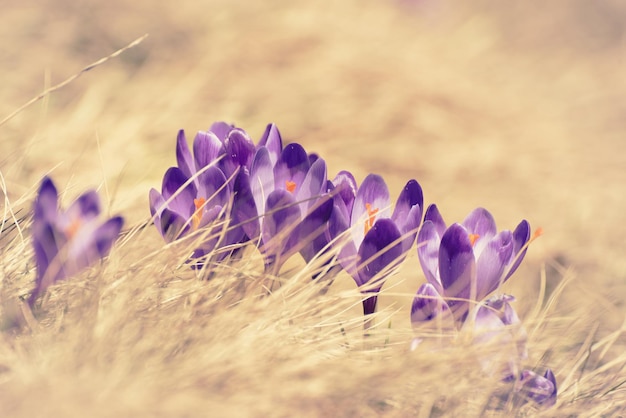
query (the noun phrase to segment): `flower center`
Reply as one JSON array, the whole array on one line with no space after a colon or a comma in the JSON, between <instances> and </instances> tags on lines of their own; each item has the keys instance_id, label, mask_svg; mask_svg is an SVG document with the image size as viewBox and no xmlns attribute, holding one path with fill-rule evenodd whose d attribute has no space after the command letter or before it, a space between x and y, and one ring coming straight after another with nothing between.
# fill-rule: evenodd
<instances>
[{"instance_id":1,"label":"flower center","mask_svg":"<svg viewBox=\"0 0 626 418\"><path fill-rule=\"evenodd\" d=\"M286 190L291 193L293 194L295 191L296 187L296 183L292 181L288 180L285 183Z\"/></svg>"},{"instance_id":2,"label":"flower center","mask_svg":"<svg viewBox=\"0 0 626 418\"><path fill-rule=\"evenodd\" d=\"M192 216L192 226L193 230L197 230L202 219L203 214L202 214L206 200L205 198L201 197L194 199L194 204L196 209Z\"/></svg>"},{"instance_id":3,"label":"flower center","mask_svg":"<svg viewBox=\"0 0 626 418\"><path fill-rule=\"evenodd\" d=\"M368 216L365 222L364 231L365 234L367 234L374 224L376 219L376 215L379 211L379 209L377 208L372 208L372 206L369 202L365 204Z\"/></svg>"},{"instance_id":4,"label":"flower center","mask_svg":"<svg viewBox=\"0 0 626 418\"><path fill-rule=\"evenodd\" d=\"M65 228L64 232L66 236L68 239L72 239L76 234L82 225L81 219L77 218L72 220L70 224Z\"/></svg>"},{"instance_id":5,"label":"flower center","mask_svg":"<svg viewBox=\"0 0 626 418\"><path fill-rule=\"evenodd\" d=\"M478 239L479 239L480 235L476 234L469 234L469 239L472 246L473 247Z\"/></svg>"}]
</instances>

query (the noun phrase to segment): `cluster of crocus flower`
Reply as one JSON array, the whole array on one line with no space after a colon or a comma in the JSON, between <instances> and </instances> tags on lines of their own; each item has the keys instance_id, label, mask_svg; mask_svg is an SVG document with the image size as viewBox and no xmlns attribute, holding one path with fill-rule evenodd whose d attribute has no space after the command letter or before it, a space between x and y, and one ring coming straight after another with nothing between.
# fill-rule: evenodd
<instances>
[{"instance_id":1,"label":"cluster of crocus flower","mask_svg":"<svg viewBox=\"0 0 626 418\"><path fill-rule=\"evenodd\" d=\"M550 369L543 375L519 368L519 362L526 358L526 337L521 322L510 303L514 299L507 295L488 296L499 288L518 268L532 239L529 223L523 219L513 231L498 231L493 217L487 210L479 208L470 213L464 221L447 226L434 204L424 212L423 191L415 179L408 181L392 207L388 188L383 178L375 174L368 175L359 186L351 172L341 171L329 181L325 161L295 142L284 145L277 127L270 123L256 145L244 130L223 122L216 122L206 131L197 132L190 150L184 131L179 132L176 143L176 165L165 172L160 192L154 189L149 191L149 205L154 225L168 244L188 239L192 246L188 256L192 268L210 268L211 263L222 262L247 243L253 243L262 254L267 276L277 275L287 259L298 252L308 262L325 254L333 254L334 268L341 268L351 276L363 294L363 312L367 316L376 312L377 297L387 277L395 271L417 241L417 254L427 282L418 289L412 304L411 321L415 328L434 323L453 331L471 330L476 344L498 340L516 348L506 356L505 364L496 366L502 380L515 382L515 391L542 405L552 405L557 397L556 381ZM83 194L65 211L59 209L57 191L50 179L45 177L34 205L33 238L37 271L36 285L29 300L31 305L51 284L77 273L106 256L119 235L123 222L120 216L101 222L99 200L95 190ZM489 358L481 362L485 370L494 371Z\"/></svg>"},{"instance_id":2,"label":"cluster of crocus flower","mask_svg":"<svg viewBox=\"0 0 626 418\"><path fill-rule=\"evenodd\" d=\"M422 217L423 201L422 189L416 180L408 181L392 210L388 188L381 176L368 175L359 188L351 172L341 171L332 182L328 180L326 162L316 154L310 154L299 144L293 143L283 146L281 135L274 124L269 125L256 146L240 128L218 122L207 132L202 131L197 134L193 146L195 157L191 157L183 132L179 133L176 149L178 165L167 170L160 193L153 189L150 193L150 206L155 224L166 241L171 242L221 220L220 225L228 231L218 243L217 233L212 233L190 257L195 259L225 246L254 242L263 256L266 273L277 274L287 258L299 252L307 262L334 245L338 247L338 261L368 296L363 302L364 314L372 314L376 308L377 293L381 288L385 278L403 259L414 243ZM235 136L237 159L230 158L235 155L225 145ZM228 162L228 171L222 170L224 161Z\"/></svg>"},{"instance_id":3,"label":"cluster of crocus flower","mask_svg":"<svg viewBox=\"0 0 626 418\"><path fill-rule=\"evenodd\" d=\"M169 168L164 175L161 194L153 188L150 192L150 207L155 225L165 240L171 242L208 228L210 232L190 257L197 265L203 262L198 260L208 254L221 261L228 252L221 249L248 242L255 242L264 256L266 271L276 273L288 257L303 249L305 243L320 234L330 215L332 203L328 197L323 198L327 181L325 161L308 153L298 144L290 144L283 148L282 139L275 125L269 125L256 146L245 131L222 122L217 122L207 131L199 131L193 142L194 154L192 158L183 130L179 132L176 148L178 166Z\"/></svg>"}]
</instances>

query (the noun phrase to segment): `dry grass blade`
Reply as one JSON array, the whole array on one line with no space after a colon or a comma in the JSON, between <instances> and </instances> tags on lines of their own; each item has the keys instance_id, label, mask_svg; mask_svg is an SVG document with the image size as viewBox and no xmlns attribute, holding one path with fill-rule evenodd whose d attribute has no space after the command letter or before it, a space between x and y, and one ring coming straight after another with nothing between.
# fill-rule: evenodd
<instances>
[{"instance_id":1,"label":"dry grass blade","mask_svg":"<svg viewBox=\"0 0 626 418\"><path fill-rule=\"evenodd\" d=\"M21 112L33 104L67 85L85 73L97 67L118 56L127 50L136 46L148 37L148 33L136 39L127 45L111 54L96 61L88 65L76 73L60 83L48 88L38 95L21 106L0 121L0 126L3 125Z\"/></svg>"}]
</instances>

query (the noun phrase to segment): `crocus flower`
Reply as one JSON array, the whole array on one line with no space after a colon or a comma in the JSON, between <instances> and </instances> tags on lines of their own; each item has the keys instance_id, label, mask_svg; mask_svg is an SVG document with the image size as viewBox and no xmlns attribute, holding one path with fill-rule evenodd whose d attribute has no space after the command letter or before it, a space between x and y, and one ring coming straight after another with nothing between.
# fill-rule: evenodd
<instances>
[{"instance_id":1,"label":"crocus flower","mask_svg":"<svg viewBox=\"0 0 626 418\"><path fill-rule=\"evenodd\" d=\"M487 350L483 356L479 355L479 359L485 372L491 373L496 372L501 373L505 380L518 373L520 362L527 358L527 352L526 343L527 335L516 312L511 304L515 299L512 295L496 295L486 300L471 310L463 326L463 331L470 333L474 344L483 344L492 343L499 347L497 351Z\"/></svg>"},{"instance_id":2,"label":"crocus flower","mask_svg":"<svg viewBox=\"0 0 626 418\"><path fill-rule=\"evenodd\" d=\"M100 211L100 202L97 193L92 190L83 194L65 210L60 209L57 189L50 178L44 177L35 200L32 231L36 268L36 285L28 301L31 307L36 300L50 285L75 274L97 262L108 254L114 242L118 237L123 224L123 219L117 216L103 222L99 219Z\"/></svg>"},{"instance_id":3,"label":"crocus flower","mask_svg":"<svg viewBox=\"0 0 626 418\"><path fill-rule=\"evenodd\" d=\"M329 280L329 285L333 278L342 268L335 257L338 255L339 246L335 244L339 243L338 237L345 231L346 226L349 222L346 214L347 210L346 207L352 208L352 204L356 195L356 182L352 174L346 171L342 171L337 175L333 181L328 180L326 187L326 194L333 197L333 208L329 220L324 226L322 232L305 243L300 253L307 263L311 262L316 257L323 261L323 265L319 266L321 270L313 275L314 280L324 272L324 277ZM309 156L310 161L314 161L318 158L315 154ZM341 225L343 229L336 231L337 225Z\"/></svg>"},{"instance_id":4,"label":"crocus flower","mask_svg":"<svg viewBox=\"0 0 626 418\"><path fill-rule=\"evenodd\" d=\"M526 220L521 221L513 232L507 230L498 232L492 215L486 209L480 208L473 210L461 224L456 223L447 228L436 206L432 204L426 211L423 225L417 237L418 247L418 255L422 269L430 286L429 291L434 291L446 301L442 310L450 310L458 325L462 324L470 308L470 301L481 301L509 278L518 267L524 257L530 236L530 226ZM436 316L437 313L417 314L421 305L429 305L423 301L423 290L416 295L413 303L412 318L426 321L429 316Z\"/></svg>"},{"instance_id":5,"label":"crocus flower","mask_svg":"<svg viewBox=\"0 0 626 418\"><path fill-rule=\"evenodd\" d=\"M548 369L543 376L539 375L534 372L529 370L525 370L520 374L519 379L516 385L516 390L518 391L526 398L545 408L553 406L556 402L558 392L556 379L552 371Z\"/></svg>"},{"instance_id":6,"label":"crocus flower","mask_svg":"<svg viewBox=\"0 0 626 418\"><path fill-rule=\"evenodd\" d=\"M329 224L331 237L344 237L339 254L339 263L352 277L364 293L373 295L363 301L364 315L370 314L376 311L377 295L391 269L402 261L413 244L421 221L423 202L423 194L420 185L414 180L408 181L399 196L392 213L388 188L382 177L375 174L368 175L358 189L354 177L348 172L344 171L339 173L333 182L337 190L334 200L335 208Z\"/></svg>"},{"instance_id":7,"label":"crocus flower","mask_svg":"<svg viewBox=\"0 0 626 418\"><path fill-rule=\"evenodd\" d=\"M324 196L326 191L326 165L323 159L309 156L301 145L294 143L289 144L280 150L280 137L275 135L269 127L261 142L255 155L249 175L242 169L235 180L236 197L234 215L237 222L242 224L247 236L252 240L257 240L264 259L266 271L277 273L285 260L294 253L300 251L303 246L321 232L332 211L332 201Z\"/></svg>"},{"instance_id":8,"label":"crocus flower","mask_svg":"<svg viewBox=\"0 0 626 418\"><path fill-rule=\"evenodd\" d=\"M223 122L215 122L208 131L199 131L193 141L193 156L187 144L184 131L180 130L177 138L176 153L178 167L187 178L191 178L205 167L215 165L221 170L227 179L232 179L241 166L249 170L255 151L255 146L253 142L245 131Z\"/></svg>"},{"instance_id":9,"label":"crocus flower","mask_svg":"<svg viewBox=\"0 0 626 418\"><path fill-rule=\"evenodd\" d=\"M193 156L187 144L184 131L179 131L176 147L176 153L178 166L169 168L164 175L161 193L152 188L149 195L151 214L154 219L154 223L166 242L171 242L211 226L206 237L194 251L191 258L197 261L193 266L201 266L202 262L198 260L216 249L241 242L244 236L243 228L230 224L230 214L233 189L233 178L241 167L249 166L254 150L254 145L246 133L242 130L220 122L214 124L209 131L199 131L193 142ZM218 260L227 256L229 252L220 252L213 255Z\"/></svg>"},{"instance_id":10,"label":"crocus flower","mask_svg":"<svg viewBox=\"0 0 626 418\"><path fill-rule=\"evenodd\" d=\"M538 375L532 371L526 370L519 372L521 362L528 357L526 344L527 334L517 314L511 304L516 299L510 295L497 295L491 297L473 309L466 319L463 329L473 333L472 343L477 344L496 343L498 350L487 350L483 355L479 352L479 360L484 371L488 373L500 373L503 382L514 382L514 391L521 394L526 400L530 400L544 407L552 406L556 402L557 390L556 378L549 368L543 376Z\"/></svg>"}]
</instances>

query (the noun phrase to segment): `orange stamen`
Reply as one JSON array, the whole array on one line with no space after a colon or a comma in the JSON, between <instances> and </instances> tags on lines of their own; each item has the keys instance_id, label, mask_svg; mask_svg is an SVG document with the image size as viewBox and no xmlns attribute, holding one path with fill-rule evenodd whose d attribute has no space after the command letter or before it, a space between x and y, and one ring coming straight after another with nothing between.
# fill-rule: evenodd
<instances>
[{"instance_id":1,"label":"orange stamen","mask_svg":"<svg viewBox=\"0 0 626 418\"><path fill-rule=\"evenodd\" d=\"M296 188L296 183L292 181L287 180L286 183L286 190L291 193L294 193Z\"/></svg>"},{"instance_id":2,"label":"orange stamen","mask_svg":"<svg viewBox=\"0 0 626 418\"><path fill-rule=\"evenodd\" d=\"M79 219L74 219L66 228L64 232L66 236L70 239L74 237L77 232L80 228L82 224L81 220Z\"/></svg>"},{"instance_id":3,"label":"orange stamen","mask_svg":"<svg viewBox=\"0 0 626 418\"><path fill-rule=\"evenodd\" d=\"M473 247L480 236L481 235L475 234L469 234L469 239L472 246Z\"/></svg>"},{"instance_id":4,"label":"orange stamen","mask_svg":"<svg viewBox=\"0 0 626 418\"><path fill-rule=\"evenodd\" d=\"M199 198L194 199L194 203L196 210L193 214L192 217L192 229L197 230L202 219L202 211L206 202L205 198L201 197Z\"/></svg>"},{"instance_id":5,"label":"orange stamen","mask_svg":"<svg viewBox=\"0 0 626 418\"><path fill-rule=\"evenodd\" d=\"M533 241L542 235L543 235L544 231L542 227L538 227L534 232L529 241L529 243Z\"/></svg>"},{"instance_id":6,"label":"orange stamen","mask_svg":"<svg viewBox=\"0 0 626 418\"><path fill-rule=\"evenodd\" d=\"M365 235L372 228L375 222L376 215L379 211L379 209L378 208L372 209L371 203L367 203L365 204L368 216L368 217L365 222L365 226L364 231Z\"/></svg>"}]
</instances>

